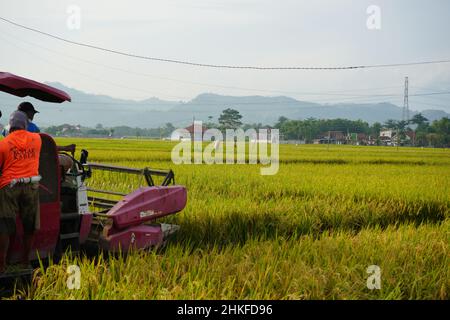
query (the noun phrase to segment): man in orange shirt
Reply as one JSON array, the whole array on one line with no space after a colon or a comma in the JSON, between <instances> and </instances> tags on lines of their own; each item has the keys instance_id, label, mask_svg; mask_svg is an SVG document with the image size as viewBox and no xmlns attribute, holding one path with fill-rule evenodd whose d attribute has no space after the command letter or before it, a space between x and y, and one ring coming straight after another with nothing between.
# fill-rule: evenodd
<instances>
[{"instance_id":1,"label":"man in orange shirt","mask_svg":"<svg viewBox=\"0 0 450 320\"><path fill-rule=\"evenodd\" d=\"M6 257L9 245L9 239L16 231L16 213L19 213L24 230L22 265L28 266L34 231L39 228L39 171L39 159L42 141L38 133L31 133L26 130L28 123L27 115L21 111L16 111L11 114L9 122L11 128L10 133L7 137L0 141L0 169L1 173L0 178L0 273L5 272L6 266Z\"/></svg>"}]
</instances>

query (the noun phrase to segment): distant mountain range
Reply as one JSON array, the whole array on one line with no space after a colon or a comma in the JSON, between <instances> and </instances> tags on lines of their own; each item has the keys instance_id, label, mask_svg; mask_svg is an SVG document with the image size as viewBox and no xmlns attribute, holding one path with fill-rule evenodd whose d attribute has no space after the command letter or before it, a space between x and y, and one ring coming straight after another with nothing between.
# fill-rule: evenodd
<instances>
[{"instance_id":1,"label":"distant mountain range","mask_svg":"<svg viewBox=\"0 0 450 320\"><path fill-rule=\"evenodd\" d=\"M282 116L292 119L320 118L324 119L343 118L354 120L360 119L370 123L383 122L389 119L395 119L400 120L402 116L402 108L393 104L385 102L379 103L357 103L321 104L296 100L285 96L270 97L260 96L226 96L209 93L201 94L188 102L176 101L168 101L152 98L141 101L118 99L103 95L89 94L63 85L59 83L47 83L65 91L72 97L72 103L55 104L45 103L31 99L27 99L35 104L40 113L36 117L35 122L41 126L57 125L66 123L92 127L99 123L106 127L113 126L126 126L146 128L154 128L170 122L176 127L182 127L191 123L193 118L197 120L209 121L210 116L215 123L222 110L229 108L237 109L242 114L244 123L254 123L273 124ZM0 92L0 108L4 115L0 123L5 123L9 114L22 99ZM431 121L445 117L450 117L450 113L440 110L424 110L422 114ZM417 113L411 110L411 114Z\"/></svg>"}]
</instances>

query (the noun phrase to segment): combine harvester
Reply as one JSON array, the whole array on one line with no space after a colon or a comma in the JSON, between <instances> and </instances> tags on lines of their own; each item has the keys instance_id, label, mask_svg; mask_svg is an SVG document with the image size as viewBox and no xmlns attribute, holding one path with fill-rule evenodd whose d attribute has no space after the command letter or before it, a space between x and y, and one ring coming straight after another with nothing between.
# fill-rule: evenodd
<instances>
[{"instance_id":1,"label":"combine harvester","mask_svg":"<svg viewBox=\"0 0 450 320\"><path fill-rule=\"evenodd\" d=\"M33 244L31 260L41 259L58 256L69 247L76 252L87 240L97 242L99 247L109 252L127 252L130 248L145 249L163 245L169 235L176 231L179 227L175 225L156 223L157 219L179 212L184 209L187 199L187 192L184 186L175 185L174 173L170 170L136 169L88 162L88 152L82 149L80 161L74 158L74 150L71 150L72 154L60 153L53 138L45 134L40 134L42 141L39 172L42 178L40 182L40 228L35 234ZM72 100L68 94L53 87L8 73L0 72L0 90L21 97L30 96L43 101L58 103ZM86 179L93 179L93 173L100 170L116 173L122 173L142 176L147 185L127 194L114 191L87 188ZM17 233L11 240L7 263L13 264L19 261L21 255L23 230L21 222L17 217ZM66 171L60 164L60 156L70 158L73 165ZM162 185L155 185L154 176L162 177ZM111 200L112 197L120 197L120 200ZM8 273L0 277L8 277Z\"/></svg>"}]
</instances>

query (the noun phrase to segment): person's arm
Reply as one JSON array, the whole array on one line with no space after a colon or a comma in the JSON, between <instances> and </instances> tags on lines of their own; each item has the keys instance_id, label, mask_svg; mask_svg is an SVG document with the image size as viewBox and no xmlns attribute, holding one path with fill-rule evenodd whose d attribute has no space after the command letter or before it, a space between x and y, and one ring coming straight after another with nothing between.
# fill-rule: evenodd
<instances>
[{"instance_id":1,"label":"person's arm","mask_svg":"<svg viewBox=\"0 0 450 320\"><path fill-rule=\"evenodd\" d=\"M28 124L27 131L34 133L40 133L40 130L38 126L32 122L31 122Z\"/></svg>"}]
</instances>

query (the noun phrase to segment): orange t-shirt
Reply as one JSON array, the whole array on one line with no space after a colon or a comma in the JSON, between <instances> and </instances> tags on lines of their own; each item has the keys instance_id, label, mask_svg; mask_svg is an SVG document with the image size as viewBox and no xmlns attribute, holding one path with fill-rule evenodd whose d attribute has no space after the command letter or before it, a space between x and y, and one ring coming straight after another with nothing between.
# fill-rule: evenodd
<instances>
[{"instance_id":1,"label":"orange t-shirt","mask_svg":"<svg viewBox=\"0 0 450 320\"><path fill-rule=\"evenodd\" d=\"M11 133L5 138L0 141L0 188L2 188L9 184L13 179L30 177L39 175L39 159L42 142L39 134L35 133L31 133L25 130L18 130Z\"/></svg>"}]
</instances>

